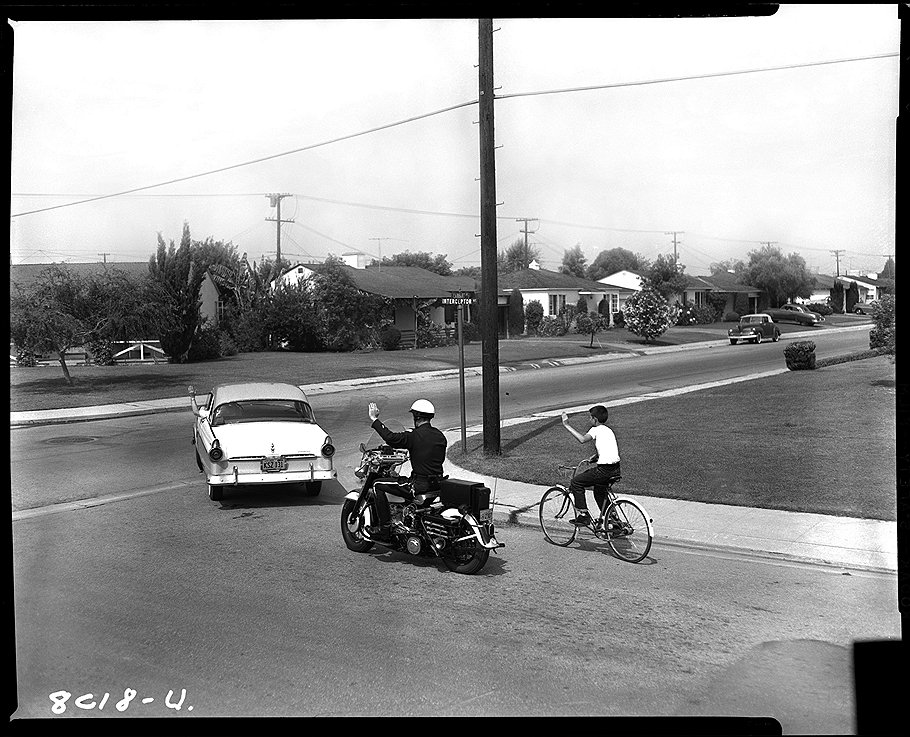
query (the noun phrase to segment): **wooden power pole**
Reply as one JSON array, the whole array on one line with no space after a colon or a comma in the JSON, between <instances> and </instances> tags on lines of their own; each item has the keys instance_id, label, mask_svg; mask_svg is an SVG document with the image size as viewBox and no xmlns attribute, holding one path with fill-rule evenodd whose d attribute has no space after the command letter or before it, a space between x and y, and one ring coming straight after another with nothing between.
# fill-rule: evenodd
<instances>
[{"instance_id":1,"label":"wooden power pole","mask_svg":"<svg viewBox=\"0 0 910 737\"><path fill-rule=\"evenodd\" d=\"M493 62L493 19L480 18L479 23L479 130L480 168L481 282L480 306L482 345L483 440L484 455L501 455L499 387L497 247L496 218L494 109Z\"/></svg>"}]
</instances>

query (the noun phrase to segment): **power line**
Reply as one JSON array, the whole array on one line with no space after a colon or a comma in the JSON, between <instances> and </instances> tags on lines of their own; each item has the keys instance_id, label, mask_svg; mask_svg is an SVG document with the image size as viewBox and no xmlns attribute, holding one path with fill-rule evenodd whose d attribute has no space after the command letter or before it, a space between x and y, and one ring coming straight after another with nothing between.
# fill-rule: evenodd
<instances>
[{"instance_id":1,"label":"power line","mask_svg":"<svg viewBox=\"0 0 910 737\"><path fill-rule=\"evenodd\" d=\"M437 115L467 106L477 104L475 100L469 102L461 103L428 113L423 114L332 139L283 152L199 173L177 178L162 182L64 204L13 214L11 218L53 210L120 196L206 176L267 161L313 149L398 126Z\"/></svg>"},{"instance_id":2,"label":"power line","mask_svg":"<svg viewBox=\"0 0 910 737\"><path fill-rule=\"evenodd\" d=\"M547 90L495 95L495 99L500 99L555 94L648 85L729 76L776 71L844 63L879 59L899 56L899 53L886 53L877 55L834 60L804 63L726 72L706 73L706 74L648 80L633 82L626 82Z\"/></svg>"}]
</instances>

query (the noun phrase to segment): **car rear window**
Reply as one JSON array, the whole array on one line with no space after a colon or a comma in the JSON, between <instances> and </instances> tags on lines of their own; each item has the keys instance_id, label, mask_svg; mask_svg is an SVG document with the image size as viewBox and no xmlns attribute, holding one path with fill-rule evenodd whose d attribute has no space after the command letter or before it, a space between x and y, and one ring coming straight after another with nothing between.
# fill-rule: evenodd
<instances>
[{"instance_id":1,"label":"car rear window","mask_svg":"<svg viewBox=\"0 0 910 737\"><path fill-rule=\"evenodd\" d=\"M225 403L215 409L212 422L213 426L228 424L269 421L297 422L314 423L315 419L310 405L306 402L295 400L250 400L245 401Z\"/></svg>"}]
</instances>

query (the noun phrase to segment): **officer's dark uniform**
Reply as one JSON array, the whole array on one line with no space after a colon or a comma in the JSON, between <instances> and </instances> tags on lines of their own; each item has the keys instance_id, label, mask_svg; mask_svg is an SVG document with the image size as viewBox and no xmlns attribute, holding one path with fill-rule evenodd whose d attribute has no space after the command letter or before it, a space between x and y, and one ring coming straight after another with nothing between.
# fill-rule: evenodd
<instances>
[{"instance_id":1,"label":"officer's dark uniform","mask_svg":"<svg viewBox=\"0 0 910 737\"><path fill-rule=\"evenodd\" d=\"M392 432L377 418L371 426L388 445L394 448L404 448L408 450L412 469L410 480L413 491L417 494L438 489L443 475L443 464L446 454L447 442L443 433L428 422L420 425L411 430L402 432ZM390 524L390 515L388 502L383 492L376 490L377 510L380 525Z\"/></svg>"}]
</instances>

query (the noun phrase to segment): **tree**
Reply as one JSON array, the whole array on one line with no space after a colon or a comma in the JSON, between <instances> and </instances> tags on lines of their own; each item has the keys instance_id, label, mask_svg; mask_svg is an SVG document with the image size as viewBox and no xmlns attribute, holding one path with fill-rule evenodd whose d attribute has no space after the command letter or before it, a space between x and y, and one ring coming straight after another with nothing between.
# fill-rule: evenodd
<instances>
[{"instance_id":1,"label":"tree","mask_svg":"<svg viewBox=\"0 0 910 737\"><path fill-rule=\"evenodd\" d=\"M19 348L35 353L56 353L67 385L74 384L66 362L66 352L73 348L99 341L131 338L148 330L167 325L168 314L159 307L160 302L150 285L138 283L123 271L113 269L102 275L84 278L64 267L50 266L39 274L38 279L28 288L18 288L10 300L10 336Z\"/></svg>"},{"instance_id":2,"label":"tree","mask_svg":"<svg viewBox=\"0 0 910 737\"><path fill-rule=\"evenodd\" d=\"M649 262L642 256L620 247L611 249L601 251L587 268L586 273L587 278L595 281L623 270L640 271L646 270Z\"/></svg>"},{"instance_id":3,"label":"tree","mask_svg":"<svg viewBox=\"0 0 910 737\"><path fill-rule=\"evenodd\" d=\"M530 335L536 334L543 318L543 308L541 302L537 300L531 300L525 307L525 322L527 333Z\"/></svg>"},{"instance_id":4,"label":"tree","mask_svg":"<svg viewBox=\"0 0 910 737\"><path fill-rule=\"evenodd\" d=\"M515 287L510 293L508 305L508 319L509 331L511 335L520 335L524 332L525 324L525 319L523 297L521 291Z\"/></svg>"},{"instance_id":5,"label":"tree","mask_svg":"<svg viewBox=\"0 0 910 737\"><path fill-rule=\"evenodd\" d=\"M157 254L151 257L149 264L150 277L157 286L166 301L167 308L174 318L169 328L163 330L159 335L162 348L171 363L185 363L192 340L200 323L200 289L205 273L193 260L189 225L185 221L179 249L175 249L173 241L166 247L163 238L159 232Z\"/></svg>"},{"instance_id":6,"label":"tree","mask_svg":"<svg viewBox=\"0 0 910 737\"><path fill-rule=\"evenodd\" d=\"M388 303L382 297L360 291L343 267L343 261L330 255L310 280L309 287L317 320L319 340L330 350L341 351L354 350L373 339L378 333L382 318L388 311Z\"/></svg>"},{"instance_id":7,"label":"tree","mask_svg":"<svg viewBox=\"0 0 910 737\"><path fill-rule=\"evenodd\" d=\"M870 331L870 349L883 348L893 356L895 352L896 343L895 336L895 330L896 316L894 295L882 295L873 311L872 317L874 325Z\"/></svg>"},{"instance_id":8,"label":"tree","mask_svg":"<svg viewBox=\"0 0 910 737\"><path fill-rule=\"evenodd\" d=\"M452 274L458 276L467 276L477 280L481 279L481 266L470 266L466 267L461 267Z\"/></svg>"},{"instance_id":9,"label":"tree","mask_svg":"<svg viewBox=\"0 0 910 737\"><path fill-rule=\"evenodd\" d=\"M845 294L845 311L848 313L852 313L854 307L859 300L859 291L856 282L851 282Z\"/></svg>"},{"instance_id":10,"label":"tree","mask_svg":"<svg viewBox=\"0 0 910 737\"><path fill-rule=\"evenodd\" d=\"M540 261L540 251L532 244L525 244L524 239L517 239L506 250L497 260L500 274L506 274L521 270L528 268L531 262L535 260Z\"/></svg>"},{"instance_id":11,"label":"tree","mask_svg":"<svg viewBox=\"0 0 910 737\"><path fill-rule=\"evenodd\" d=\"M808 270L804 259L795 252L785 257L778 247L767 245L749 253L749 262L741 277L741 281L763 289L767 293L771 306L778 306L797 297L810 298L816 279Z\"/></svg>"},{"instance_id":12,"label":"tree","mask_svg":"<svg viewBox=\"0 0 910 737\"><path fill-rule=\"evenodd\" d=\"M596 312L585 313L581 311L576 318L576 329L579 334L590 334L591 338L589 347L593 349L594 336L608 325L607 321L604 316Z\"/></svg>"},{"instance_id":13,"label":"tree","mask_svg":"<svg viewBox=\"0 0 910 737\"><path fill-rule=\"evenodd\" d=\"M836 281L834 285L830 290L830 306L834 313L844 313L845 291L842 282Z\"/></svg>"},{"instance_id":14,"label":"tree","mask_svg":"<svg viewBox=\"0 0 910 737\"><path fill-rule=\"evenodd\" d=\"M410 266L422 268L444 276L450 276L452 273L452 265L443 253L434 255L428 252L417 252L413 253L407 251L382 258L381 265L400 266Z\"/></svg>"},{"instance_id":15,"label":"tree","mask_svg":"<svg viewBox=\"0 0 910 737\"><path fill-rule=\"evenodd\" d=\"M316 351L323 347L320 337L318 323L312 295L305 284L283 285L272 293L264 310L263 326L270 336L272 345L285 345L293 351Z\"/></svg>"},{"instance_id":16,"label":"tree","mask_svg":"<svg viewBox=\"0 0 910 737\"><path fill-rule=\"evenodd\" d=\"M712 275L731 273L737 276L741 275L746 269L746 263L739 259L728 259L723 261L712 263L708 266Z\"/></svg>"},{"instance_id":17,"label":"tree","mask_svg":"<svg viewBox=\"0 0 910 737\"><path fill-rule=\"evenodd\" d=\"M644 338L646 343L661 335L672 326L675 320L675 313L666 298L661 295L653 285L646 283L641 289L626 300L623 313L626 328L634 334Z\"/></svg>"},{"instance_id":18,"label":"tree","mask_svg":"<svg viewBox=\"0 0 910 737\"><path fill-rule=\"evenodd\" d=\"M565 249L560 272L576 276L584 279L586 275L586 258L579 242L571 249Z\"/></svg>"},{"instance_id":19,"label":"tree","mask_svg":"<svg viewBox=\"0 0 910 737\"><path fill-rule=\"evenodd\" d=\"M879 279L895 280L895 263L894 258L889 256L884 266L878 276Z\"/></svg>"},{"instance_id":20,"label":"tree","mask_svg":"<svg viewBox=\"0 0 910 737\"><path fill-rule=\"evenodd\" d=\"M683 273L685 267L679 264L669 255L660 254L647 271L646 281L668 302L680 295L684 294L688 281Z\"/></svg>"}]
</instances>

